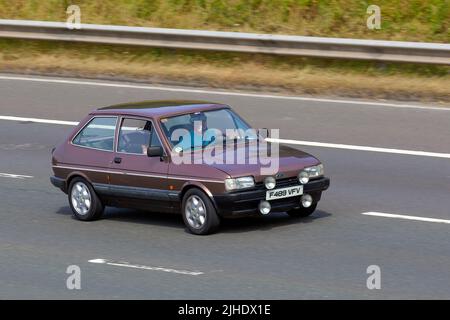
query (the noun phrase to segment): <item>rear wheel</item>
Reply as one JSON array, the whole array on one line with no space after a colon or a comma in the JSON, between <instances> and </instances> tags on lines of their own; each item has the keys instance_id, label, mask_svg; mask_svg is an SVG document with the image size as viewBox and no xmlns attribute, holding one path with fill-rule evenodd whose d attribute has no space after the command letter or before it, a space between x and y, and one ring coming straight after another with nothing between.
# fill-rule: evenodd
<instances>
[{"instance_id":1,"label":"rear wheel","mask_svg":"<svg viewBox=\"0 0 450 320\"><path fill-rule=\"evenodd\" d=\"M100 218L104 210L104 206L92 187L89 182L84 179L80 177L76 177L71 181L69 186L68 193L69 203L73 213L74 217L78 219L78 220L87 221L95 220Z\"/></svg>"},{"instance_id":2,"label":"rear wheel","mask_svg":"<svg viewBox=\"0 0 450 320\"><path fill-rule=\"evenodd\" d=\"M297 209L293 209L287 212L291 217L298 218L306 217L311 215L315 210L317 206L317 203L313 204L307 208L301 207Z\"/></svg>"},{"instance_id":3,"label":"rear wheel","mask_svg":"<svg viewBox=\"0 0 450 320\"><path fill-rule=\"evenodd\" d=\"M191 233L199 235L204 235L212 233L218 228L220 221L215 208L213 204L207 195L199 189L190 189L185 194L182 201L182 215L185 224Z\"/></svg>"}]
</instances>

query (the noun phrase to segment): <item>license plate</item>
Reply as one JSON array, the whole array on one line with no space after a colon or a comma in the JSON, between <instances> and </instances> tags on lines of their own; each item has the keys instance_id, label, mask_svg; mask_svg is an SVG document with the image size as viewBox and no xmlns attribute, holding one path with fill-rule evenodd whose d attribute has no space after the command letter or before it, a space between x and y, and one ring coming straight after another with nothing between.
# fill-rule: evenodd
<instances>
[{"instance_id":1,"label":"license plate","mask_svg":"<svg viewBox=\"0 0 450 320\"><path fill-rule=\"evenodd\" d=\"M303 194L303 186L296 186L292 187L289 187L271 190L267 191L266 194L266 200L271 200L284 198L291 197L299 196Z\"/></svg>"}]
</instances>

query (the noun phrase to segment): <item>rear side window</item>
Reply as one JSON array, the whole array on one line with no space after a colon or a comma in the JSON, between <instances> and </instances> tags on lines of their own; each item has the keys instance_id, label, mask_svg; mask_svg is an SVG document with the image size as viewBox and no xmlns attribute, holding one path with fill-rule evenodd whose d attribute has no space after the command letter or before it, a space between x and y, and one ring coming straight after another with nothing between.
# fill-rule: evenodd
<instances>
[{"instance_id":1,"label":"rear side window","mask_svg":"<svg viewBox=\"0 0 450 320\"><path fill-rule=\"evenodd\" d=\"M114 140L117 117L95 117L81 130L73 140L72 143L80 146L103 150L109 151L113 151Z\"/></svg>"}]
</instances>

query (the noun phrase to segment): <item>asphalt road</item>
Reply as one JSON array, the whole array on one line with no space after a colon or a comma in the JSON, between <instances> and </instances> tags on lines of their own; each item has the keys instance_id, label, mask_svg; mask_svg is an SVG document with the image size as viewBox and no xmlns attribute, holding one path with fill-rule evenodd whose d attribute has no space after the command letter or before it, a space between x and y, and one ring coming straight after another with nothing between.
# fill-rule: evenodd
<instances>
[{"instance_id":1,"label":"asphalt road","mask_svg":"<svg viewBox=\"0 0 450 320\"><path fill-rule=\"evenodd\" d=\"M0 175L0 299L20 298L93 299L113 298L136 299L377 299L450 299L450 223L450 180L450 159L310 146L295 146L320 157L332 182L331 188L325 192L317 210L310 219L294 220L282 213L256 218L227 221L217 234L201 237L186 233L181 216L108 208L102 221L84 223L72 219L65 195L50 185L48 178L51 173L50 149L72 129L65 125L0 120L0 173L31 176L22 178ZM374 105L363 102L342 103L330 100L318 101L199 92L189 92L189 87L155 90L129 87L109 82L111 86L20 80L0 77L0 115L77 121L93 108L115 103L148 99L206 99L230 104L256 127L281 128L281 138L299 140L446 153L450 153L450 110ZM366 268L375 264L381 269L381 290L368 290ZM68 290L66 268L77 264L81 270L81 290ZM444 223L361 215L365 212L375 212L443 219ZM148 267L144 269L88 262L100 258ZM172 270L199 271L199 275L177 273ZM163 267L171 270L159 270L152 267Z\"/></svg>"}]
</instances>

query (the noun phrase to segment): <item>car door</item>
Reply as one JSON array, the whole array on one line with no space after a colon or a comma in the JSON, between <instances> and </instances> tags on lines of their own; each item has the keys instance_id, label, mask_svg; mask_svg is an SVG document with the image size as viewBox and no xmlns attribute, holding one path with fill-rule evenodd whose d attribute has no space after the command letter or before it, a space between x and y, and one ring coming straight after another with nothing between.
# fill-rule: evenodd
<instances>
[{"instance_id":1,"label":"car door","mask_svg":"<svg viewBox=\"0 0 450 320\"><path fill-rule=\"evenodd\" d=\"M143 208L149 206L153 209L163 211L171 210L171 199L167 181L168 165L168 161L166 157L147 157L147 148L150 146L163 146L157 132L154 128L152 120L146 118L132 117L121 117L120 124L116 140L116 148L111 166L112 171L117 172L110 175L110 189L117 197L121 198L125 206Z\"/></svg>"}]
</instances>

